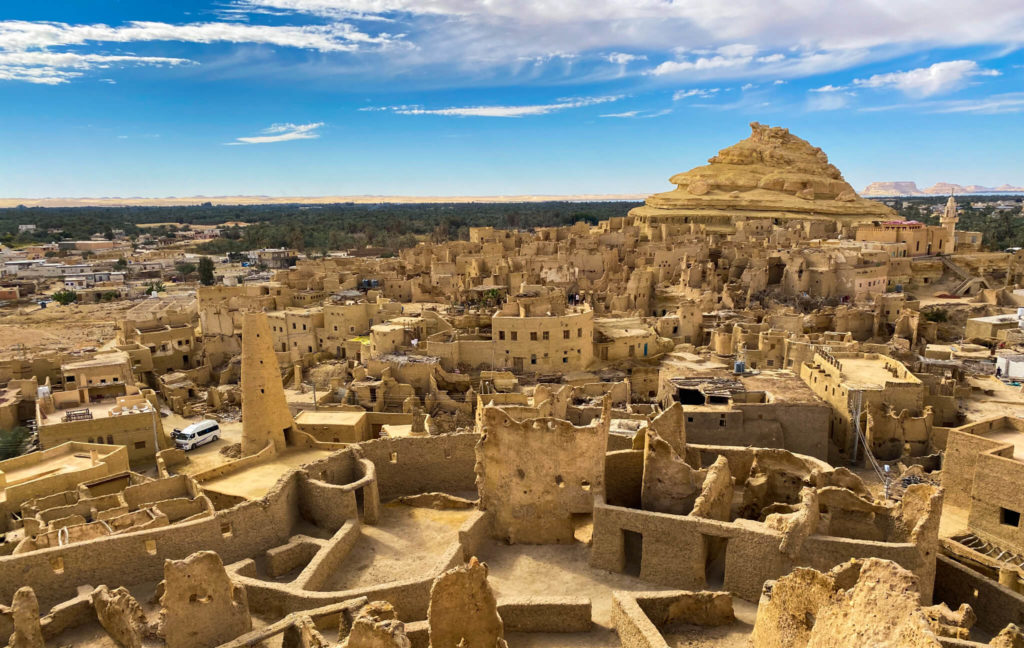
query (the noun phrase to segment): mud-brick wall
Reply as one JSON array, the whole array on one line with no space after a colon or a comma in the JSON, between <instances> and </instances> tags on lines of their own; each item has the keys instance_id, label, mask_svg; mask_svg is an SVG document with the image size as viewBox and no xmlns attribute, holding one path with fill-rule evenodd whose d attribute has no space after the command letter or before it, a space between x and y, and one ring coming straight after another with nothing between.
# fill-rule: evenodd
<instances>
[{"instance_id":1,"label":"mud-brick wall","mask_svg":"<svg viewBox=\"0 0 1024 648\"><path fill-rule=\"evenodd\" d=\"M643 451L624 450L607 453L605 461L605 499L608 503L618 506L639 508L642 484L643 464Z\"/></svg>"},{"instance_id":2,"label":"mud-brick wall","mask_svg":"<svg viewBox=\"0 0 1024 648\"><path fill-rule=\"evenodd\" d=\"M767 529L753 529L734 523L638 510L595 503L594 516L593 543L590 560L592 567L621 573L626 565L625 531L641 534L642 540L640 578L657 584L697 591L705 587L708 561L707 547L709 539L718 539L725 544L725 589L754 602L759 598L763 582L789 572L794 564L779 551L781 535Z\"/></svg>"},{"instance_id":3,"label":"mud-brick wall","mask_svg":"<svg viewBox=\"0 0 1024 648\"><path fill-rule=\"evenodd\" d=\"M1024 491L1020 488L1024 477L1024 464L1011 458L983 453L978 455L968 521L969 528L976 533L1006 548L1018 551L1024 547Z\"/></svg>"},{"instance_id":4,"label":"mud-brick wall","mask_svg":"<svg viewBox=\"0 0 1024 648\"><path fill-rule=\"evenodd\" d=\"M462 492L475 490L475 446L480 436L476 434L457 434L426 437L412 437L376 440L360 444L366 459L372 461L376 468L381 500L385 501L406 495L427 492Z\"/></svg>"},{"instance_id":5,"label":"mud-brick wall","mask_svg":"<svg viewBox=\"0 0 1024 648\"><path fill-rule=\"evenodd\" d=\"M331 484L300 475L298 483L300 490L300 509L304 518L325 529L334 530L339 528L348 520L358 519L359 514L355 490L339 485Z\"/></svg>"},{"instance_id":6,"label":"mud-brick wall","mask_svg":"<svg viewBox=\"0 0 1024 648\"><path fill-rule=\"evenodd\" d=\"M298 499L295 473L279 483L279 487L263 500L245 503L211 518L101 538L29 553L0 557L0 600L11 600L16 589L26 583L31 583L44 609L76 595L77 586L106 584L112 587L159 580L163 577L163 564L166 559L182 559L199 550L215 550L227 564L255 555L287 541L298 518Z\"/></svg>"},{"instance_id":7,"label":"mud-brick wall","mask_svg":"<svg viewBox=\"0 0 1024 648\"><path fill-rule=\"evenodd\" d=\"M188 496L187 476L182 475L172 477L134 485L127 487L124 491L125 502L133 510L158 501L185 496Z\"/></svg>"},{"instance_id":8,"label":"mud-brick wall","mask_svg":"<svg viewBox=\"0 0 1024 648\"><path fill-rule=\"evenodd\" d=\"M152 413L140 413L96 418L90 420L56 423L39 427L39 440L42 448L49 449L68 441L87 442L91 439L100 439L99 443L110 437L114 444L126 446L129 459L133 464L140 461L151 461L160 448L154 448L154 436L163 448L167 441L160 418Z\"/></svg>"},{"instance_id":9,"label":"mud-brick wall","mask_svg":"<svg viewBox=\"0 0 1024 648\"><path fill-rule=\"evenodd\" d=\"M982 454L997 451L1005 456L1012 456L1013 445L997 442L986 438L955 430L949 430L942 470L942 478L947 504L963 509L971 509L978 459Z\"/></svg>"},{"instance_id":10,"label":"mud-brick wall","mask_svg":"<svg viewBox=\"0 0 1024 648\"><path fill-rule=\"evenodd\" d=\"M1010 622L1024 627L1024 596L1015 592L945 556L938 556L934 584L934 603L945 603L952 609L956 609L963 603L969 604L977 616L977 626L987 632L995 634L1002 630Z\"/></svg>"}]
</instances>

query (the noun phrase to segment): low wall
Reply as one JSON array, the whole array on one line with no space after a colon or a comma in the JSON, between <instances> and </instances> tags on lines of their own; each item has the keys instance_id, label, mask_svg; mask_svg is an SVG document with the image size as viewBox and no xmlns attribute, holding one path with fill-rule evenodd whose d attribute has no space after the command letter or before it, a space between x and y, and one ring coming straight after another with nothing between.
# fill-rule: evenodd
<instances>
[{"instance_id":1,"label":"low wall","mask_svg":"<svg viewBox=\"0 0 1024 648\"><path fill-rule=\"evenodd\" d=\"M503 623L505 632L580 633L590 632L592 626L591 605L590 599L583 597L530 597L519 599L503 599L498 601L497 609Z\"/></svg>"},{"instance_id":2,"label":"low wall","mask_svg":"<svg viewBox=\"0 0 1024 648\"><path fill-rule=\"evenodd\" d=\"M622 648L670 648L658 629L642 610L636 600L623 592L614 592L612 603L612 624L618 635Z\"/></svg>"},{"instance_id":3,"label":"low wall","mask_svg":"<svg viewBox=\"0 0 1024 648\"><path fill-rule=\"evenodd\" d=\"M995 634L999 632L1010 622L1024 627L1024 596L1013 591L944 555L939 555L937 561L935 574L933 600L937 603L945 603L952 609L956 609L963 603L969 604L977 616L977 626L987 632Z\"/></svg>"}]
</instances>

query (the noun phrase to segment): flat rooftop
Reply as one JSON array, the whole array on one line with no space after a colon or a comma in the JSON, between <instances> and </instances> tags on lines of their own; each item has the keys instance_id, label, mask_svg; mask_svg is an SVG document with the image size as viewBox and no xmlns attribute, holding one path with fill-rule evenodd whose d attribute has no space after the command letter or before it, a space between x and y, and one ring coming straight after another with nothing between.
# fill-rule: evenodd
<instances>
[{"instance_id":1,"label":"flat rooftop","mask_svg":"<svg viewBox=\"0 0 1024 648\"><path fill-rule=\"evenodd\" d=\"M203 489L240 497L250 500L259 499L266 495L283 475L293 469L329 455L332 451L301 448L289 448L272 458L230 474L200 483Z\"/></svg>"},{"instance_id":2,"label":"flat rooftop","mask_svg":"<svg viewBox=\"0 0 1024 648\"><path fill-rule=\"evenodd\" d=\"M842 377L844 381L862 387L873 387L882 388L887 383L920 384L919 380L913 377L903 378L896 377L886 367L884 360L880 357L876 358L866 357L855 357L853 358L838 358L842 368Z\"/></svg>"},{"instance_id":3,"label":"flat rooftop","mask_svg":"<svg viewBox=\"0 0 1024 648\"><path fill-rule=\"evenodd\" d=\"M73 451L69 448L52 456L47 456L39 462L4 471L7 486L12 486L48 476L78 471L93 466L89 451Z\"/></svg>"},{"instance_id":4,"label":"flat rooftop","mask_svg":"<svg viewBox=\"0 0 1024 648\"><path fill-rule=\"evenodd\" d=\"M323 411L303 410L296 415L295 422L301 425L320 425L329 426L344 425L351 426L356 425L366 418L366 411L339 411L331 410Z\"/></svg>"}]
</instances>

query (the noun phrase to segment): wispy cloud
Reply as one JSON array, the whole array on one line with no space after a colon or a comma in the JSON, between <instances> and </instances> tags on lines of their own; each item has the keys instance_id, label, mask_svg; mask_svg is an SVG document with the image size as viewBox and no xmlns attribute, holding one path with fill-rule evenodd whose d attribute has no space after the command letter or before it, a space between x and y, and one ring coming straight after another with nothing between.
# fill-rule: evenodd
<instances>
[{"instance_id":1,"label":"wispy cloud","mask_svg":"<svg viewBox=\"0 0 1024 648\"><path fill-rule=\"evenodd\" d=\"M1024 91L991 95L987 97L971 99L911 102L861 108L861 112L876 112L900 110L912 110L930 113L1006 114L1024 112Z\"/></svg>"},{"instance_id":2,"label":"wispy cloud","mask_svg":"<svg viewBox=\"0 0 1024 648\"><path fill-rule=\"evenodd\" d=\"M660 110L633 110L617 113L603 114L599 117L606 118L646 119L660 117L671 113L673 109L664 109Z\"/></svg>"},{"instance_id":3,"label":"wispy cloud","mask_svg":"<svg viewBox=\"0 0 1024 648\"><path fill-rule=\"evenodd\" d=\"M418 106L395 106L372 108L363 108L359 110L387 110L398 114L409 115L430 115L468 117L488 117L513 118L542 115L564 110L591 106L620 100L625 95L614 95L612 96L590 97L560 100L556 103L512 106L485 106L453 107L429 109Z\"/></svg>"},{"instance_id":4,"label":"wispy cloud","mask_svg":"<svg viewBox=\"0 0 1024 648\"><path fill-rule=\"evenodd\" d=\"M189 59L162 57L123 55L83 54L67 52L33 51L0 51L0 80L22 81L39 84L54 85L65 83L91 69L105 69L118 65L145 65L149 66L162 65L172 66L192 63ZM103 79L104 82L113 83L112 79Z\"/></svg>"},{"instance_id":5,"label":"wispy cloud","mask_svg":"<svg viewBox=\"0 0 1024 648\"><path fill-rule=\"evenodd\" d=\"M235 141L226 143L230 145L255 144L262 144L304 139L316 139L320 136L317 130L323 126L325 122L314 122L316 123L301 124L285 123L275 124L261 131L261 136L238 137Z\"/></svg>"},{"instance_id":6,"label":"wispy cloud","mask_svg":"<svg viewBox=\"0 0 1024 648\"><path fill-rule=\"evenodd\" d=\"M813 94L808 97L806 107L807 111L827 111L843 109L849 106L851 97L856 93L838 92L822 92L817 94Z\"/></svg>"},{"instance_id":7,"label":"wispy cloud","mask_svg":"<svg viewBox=\"0 0 1024 648\"><path fill-rule=\"evenodd\" d=\"M705 89L697 88L695 89L678 90L673 95L673 101L678 101L684 99L693 97L702 98L709 98L721 91L720 88L707 88Z\"/></svg>"},{"instance_id":8,"label":"wispy cloud","mask_svg":"<svg viewBox=\"0 0 1024 648\"><path fill-rule=\"evenodd\" d=\"M912 97L925 97L952 92L966 86L970 77L983 76L997 76L1001 73L997 70L985 69L972 60L956 60L936 63L928 67L882 74L877 74L865 79L854 79L853 84L858 87L877 88L894 88Z\"/></svg>"},{"instance_id":9,"label":"wispy cloud","mask_svg":"<svg viewBox=\"0 0 1024 648\"><path fill-rule=\"evenodd\" d=\"M810 92L819 93L827 93L838 92L846 90L846 86L838 86L831 84L827 84L827 85L816 88L811 89Z\"/></svg>"}]
</instances>

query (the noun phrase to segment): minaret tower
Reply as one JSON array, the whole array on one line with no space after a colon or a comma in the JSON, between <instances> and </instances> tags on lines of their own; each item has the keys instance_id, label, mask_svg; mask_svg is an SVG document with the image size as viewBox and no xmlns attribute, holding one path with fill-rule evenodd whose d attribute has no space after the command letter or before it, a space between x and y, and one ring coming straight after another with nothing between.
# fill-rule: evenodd
<instances>
[{"instance_id":1,"label":"minaret tower","mask_svg":"<svg viewBox=\"0 0 1024 648\"><path fill-rule=\"evenodd\" d=\"M957 204L953 195L951 194L947 202L944 212L940 218L940 226L945 230L944 237L945 243L942 247L942 253L947 254L951 254L955 251L956 243L956 226L959 220L957 210Z\"/></svg>"},{"instance_id":2,"label":"minaret tower","mask_svg":"<svg viewBox=\"0 0 1024 648\"><path fill-rule=\"evenodd\" d=\"M293 421L286 401L281 374L273 347L271 331L266 314L262 312L246 312L243 317L241 380L242 402L242 456L248 456L262 451L268 444L272 444L278 453L285 449L285 432L292 427Z\"/></svg>"}]
</instances>

